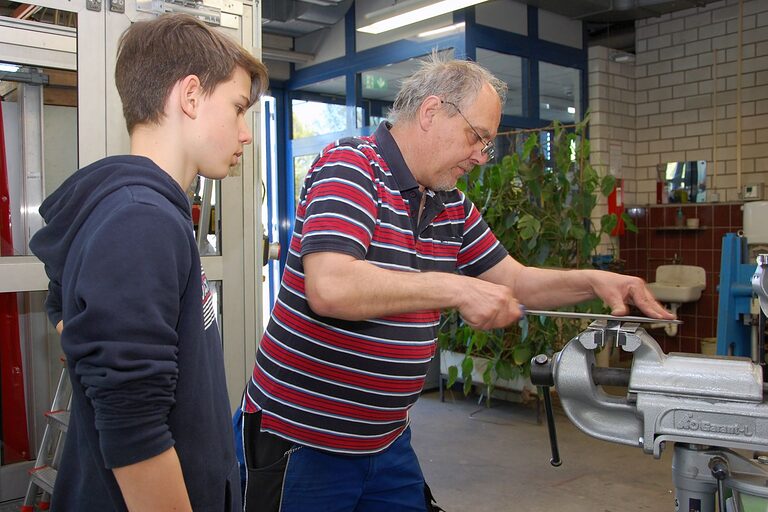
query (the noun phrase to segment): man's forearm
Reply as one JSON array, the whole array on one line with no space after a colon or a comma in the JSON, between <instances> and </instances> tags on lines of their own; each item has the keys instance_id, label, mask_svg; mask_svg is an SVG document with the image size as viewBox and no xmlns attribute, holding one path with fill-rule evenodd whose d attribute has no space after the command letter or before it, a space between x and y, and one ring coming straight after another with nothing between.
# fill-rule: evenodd
<instances>
[{"instance_id":1,"label":"man's forearm","mask_svg":"<svg viewBox=\"0 0 768 512\"><path fill-rule=\"evenodd\" d=\"M313 311L319 315L347 320L362 320L418 311L457 308L464 319L471 326L483 329L503 327L517 321L523 314L509 287L475 278L440 272L402 272L379 268L366 261L354 259L350 256L336 253L315 253L304 257L305 281L305 291L308 302Z\"/></svg>"},{"instance_id":2,"label":"man's forearm","mask_svg":"<svg viewBox=\"0 0 768 512\"><path fill-rule=\"evenodd\" d=\"M457 295L462 277L453 274L430 272L421 273L393 271L379 268L365 261L349 258L341 267L332 262L344 256L333 254L326 258L323 252L305 257L305 282L307 299L313 310L320 315L347 320L361 320L423 310L443 309L457 306ZM314 269L314 264L320 268Z\"/></svg>"},{"instance_id":3,"label":"man's forearm","mask_svg":"<svg viewBox=\"0 0 768 512\"><path fill-rule=\"evenodd\" d=\"M192 511L178 456L173 447L156 456L131 465L112 469L129 511Z\"/></svg>"},{"instance_id":4,"label":"man's forearm","mask_svg":"<svg viewBox=\"0 0 768 512\"><path fill-rule=\"evenodd\" d=\"M636 306L646 315L655 318L674 318L672 314L664 309L653 296L644 281L636 277L591 269L569 270L544 269L524 266L510 257L507 258L480 276L481 279L508 286L521 304L533 309L546 309L575 304L598 297L610 308L612 313L618 315L629 314L628 304Z\"/></svg>"},{"instance_id":5,"label":"man's forearm","mask_svg":"<svg viewBox=\"0 0 768 512\"><path fill-rule=\"evenodd\" d=\"M568 270L546 269L531 267L524 267L519 274L519 278L514 289L517 297L526 306L532 308L552 308L580 303L596 297L592 283L592 270Z\"/></svg>"}]
</instances>

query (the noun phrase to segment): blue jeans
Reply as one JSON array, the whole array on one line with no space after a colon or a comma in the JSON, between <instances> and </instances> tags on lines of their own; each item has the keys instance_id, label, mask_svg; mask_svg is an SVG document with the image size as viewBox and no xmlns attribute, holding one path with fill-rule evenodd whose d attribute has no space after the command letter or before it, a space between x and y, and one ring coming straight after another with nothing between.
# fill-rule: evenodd
<instances>
[{"instance_id":1,"label":"blue jeans","mask_svg":"<svg viewBox=\"0 0 768 512\"><path fill-rule=\"evenodd\" d=\"M301 446L290 454L285 475L281 512L325 511L330 512L425 512L424 478L416 456L411 446L411 433L409 427L388 449L375 455L359 456L340 455Z\"/></svg>"},{"instance_id":2,"label":"blue jeans","mask_svg":"<svg viewBox=\"0 0 768 512\"><path fill-rule=\"evenodd\" d=\"M246 512L423 512L427 511L424 477L410 442L411 434L409 428L387 449L377 454L356 456L337 454L291 443L274 435L259 431L260 414L245 414L243 419L245 456L248 478L245 494Z\"/></svg>"}]
</instances>

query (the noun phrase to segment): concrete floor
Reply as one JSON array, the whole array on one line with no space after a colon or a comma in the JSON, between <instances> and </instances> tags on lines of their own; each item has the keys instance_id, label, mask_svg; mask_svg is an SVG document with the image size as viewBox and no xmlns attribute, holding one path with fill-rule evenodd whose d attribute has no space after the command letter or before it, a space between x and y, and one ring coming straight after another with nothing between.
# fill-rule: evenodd
<instances>
[{"instance_id":1,"label":"concrete floor","mask_svg":"<svg viewBox=\"0 0 768 512\"><path fill-rule=\"evenodd\" d=\"M446 402L440 402L439 393L435 391L424 394L412 410L413 444L428 482L440 506L448 512L551 512L628 512L643 511L666 512L675 510L671 481L671 451L664 453L661 460L656 460L639 449L596 440L580 432L560 412L556 417L562 466L555 468L549 464L550 454L546 424L537 425L535 409L531 406L494 400L491 408L477 404L477 397L465 398L460 391L446 392ZM20 506L18 502L0 504L0 512L17 512Z\"/></svg>"},{"instance_id":2,"label":"concrete floor","mask_svg":"<svg viewBox=\"0 0 768 512\"><path fill-rule=\"evenodd\" d=\"M638 448L604 442L590 437L577 430L563 414L556 413L559 447L563 465L555 469L549 464L550 452L546 424L537 425L535 410L532 406L494 400L491 409L477 403L477 398L465 398L461 392L446 393L446 401L441 403L437 391L424 394L412 410L413 445L419 457L425 477L441 507L448 512L504 512L508 511L607 512L648 511L663 512L675 510L671 474L671 449L658 461Z\"/></svg>"}]
</instances>

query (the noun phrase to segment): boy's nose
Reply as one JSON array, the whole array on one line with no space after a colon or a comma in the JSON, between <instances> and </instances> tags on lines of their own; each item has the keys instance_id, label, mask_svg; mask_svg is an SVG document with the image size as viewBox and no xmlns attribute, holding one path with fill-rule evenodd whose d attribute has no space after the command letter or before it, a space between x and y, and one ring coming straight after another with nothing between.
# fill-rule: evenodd
<instances>
[{"instance_id":1,"label":"boy's nose","mask_svg":"<svg viewBox=\"0 0 768 512\"><path fill-rule=\"evenodd\" d=\"M245 122L240 131L240 142L244 144L250 144L253 139L252 131Z\"/></svg>"}]
</instances>

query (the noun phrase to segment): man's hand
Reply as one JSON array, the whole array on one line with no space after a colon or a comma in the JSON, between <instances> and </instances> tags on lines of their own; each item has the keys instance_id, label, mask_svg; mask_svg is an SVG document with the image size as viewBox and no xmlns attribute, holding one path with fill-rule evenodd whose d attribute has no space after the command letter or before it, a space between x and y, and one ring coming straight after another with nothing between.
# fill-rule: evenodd
<instances>
[{"instance_id":1,"label":"man's hand","mask_svg":"<svg viewBox=\"0 0 768 512\"><path fill-rule=\"evenodd\" d=\"M458 299L458 307L460 315L467 324L474 328L483 330L506 327L522 318L523 312L520 305L513 295L512 290L505 286L495 284L475 278L465 278L466 283Z\"/></svg>"},{"instance_id":2,"label":"man's hand","mask_svg":"<svg viewBox=\"0 0 768 512\"><path fill-rule=\"evenodd\" d=\"M663 319L675 319L674 315L663 307L654 297L644 281L640 278L607 272L597 272L592 280L595 294L601 298L611 310L611 314L621 316L629 314L628 304L636 305L647 317Z\"/></svg>"}]
</instances>

